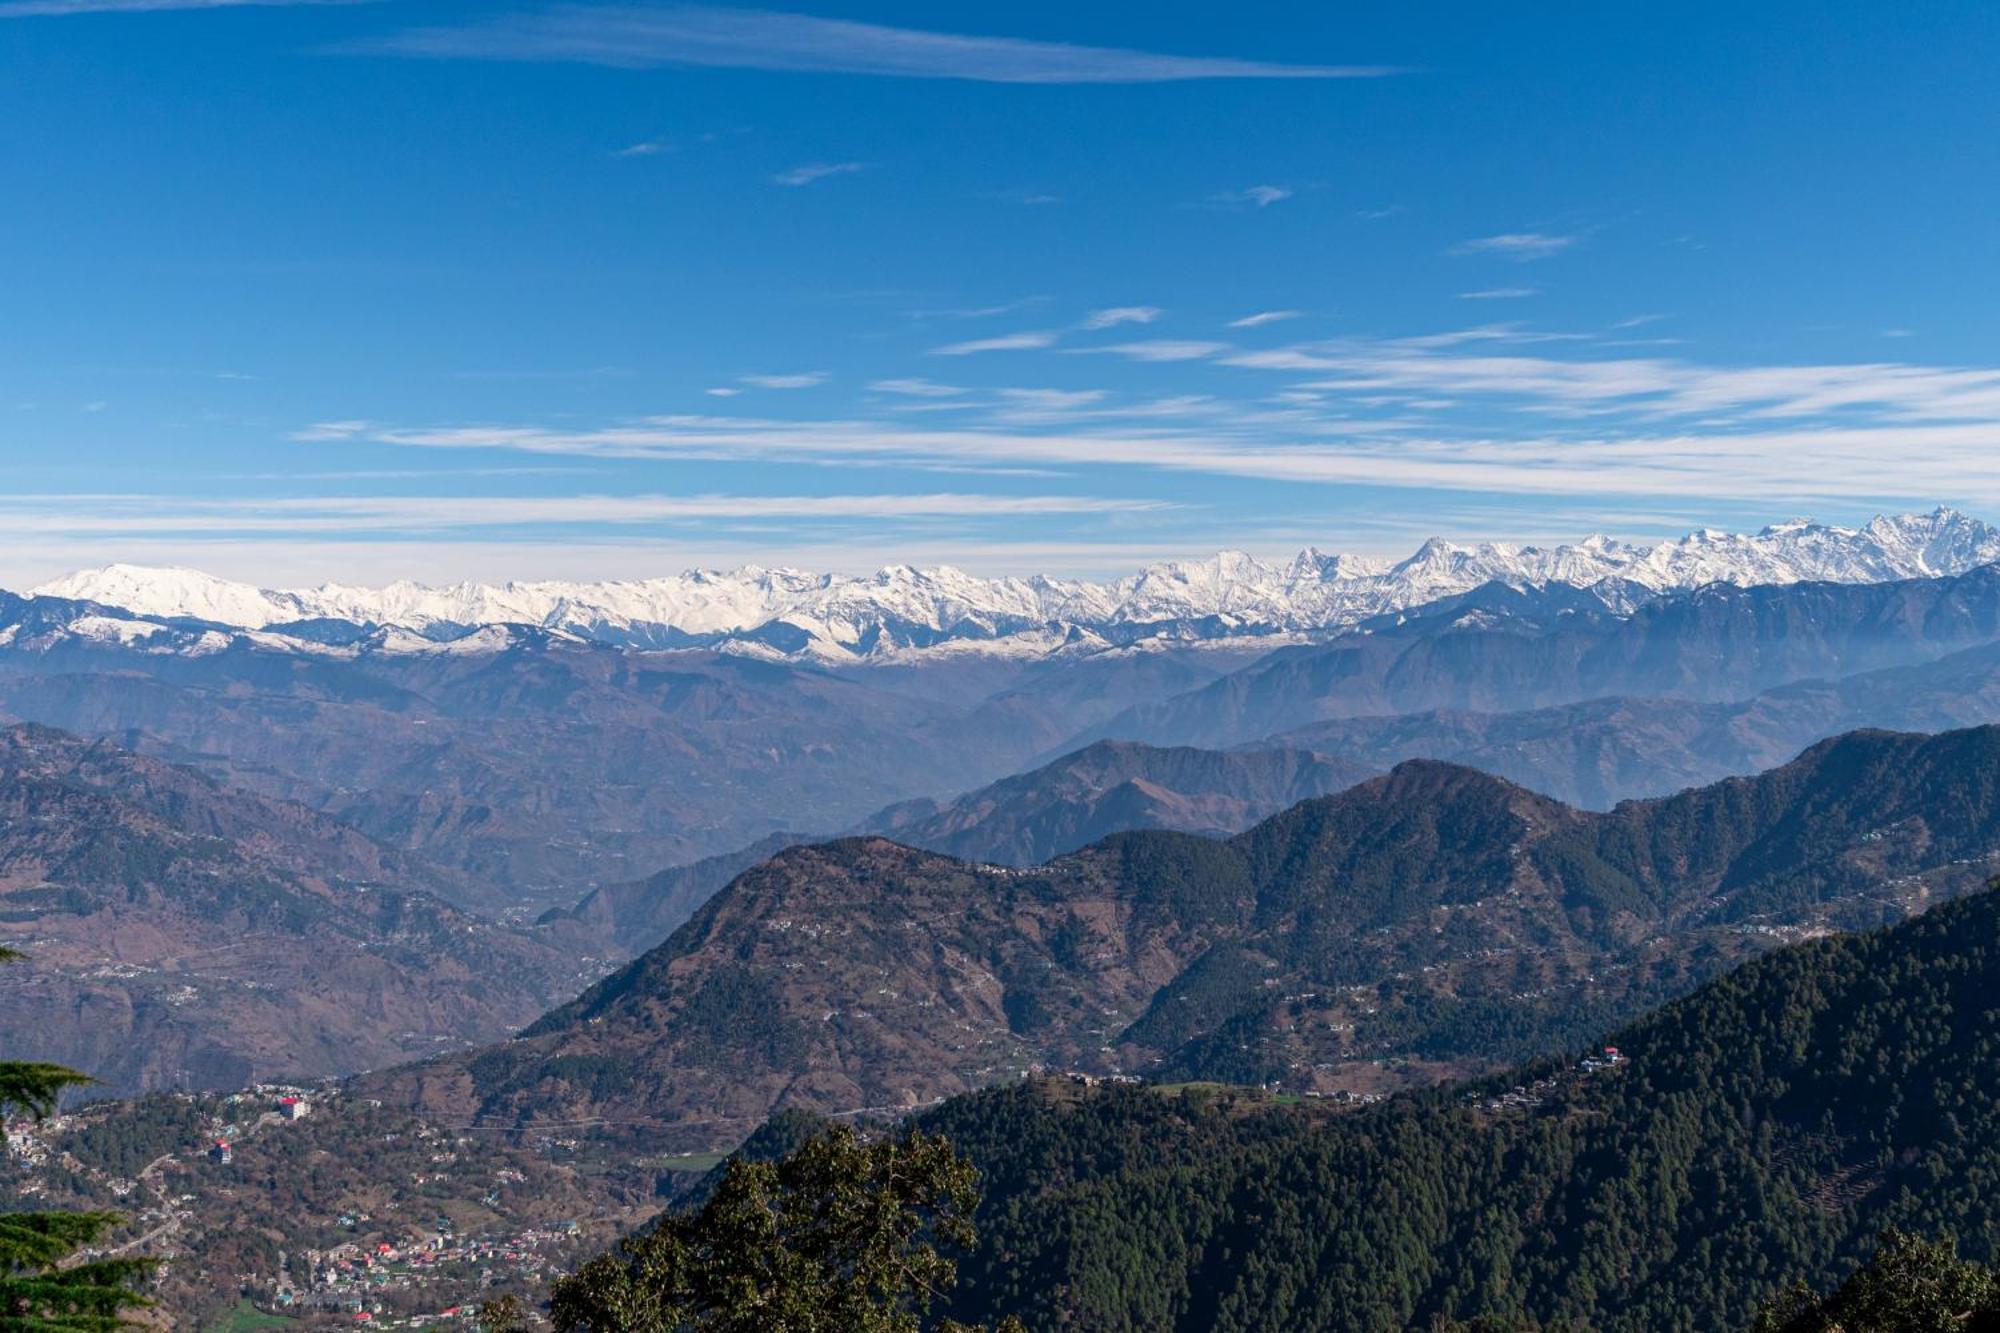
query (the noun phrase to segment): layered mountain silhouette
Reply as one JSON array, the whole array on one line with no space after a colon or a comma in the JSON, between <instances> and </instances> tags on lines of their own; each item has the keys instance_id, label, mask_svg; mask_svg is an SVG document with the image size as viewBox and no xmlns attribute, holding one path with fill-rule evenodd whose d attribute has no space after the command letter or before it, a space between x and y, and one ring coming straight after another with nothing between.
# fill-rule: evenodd
<instances>
[{"instance_id":1,"label":"layered mountain silhouette","mask_svg":"<svg viewBox=\"0 0 2000 1333\"><path fill-rule=\"evenodd\" d=\"M1094 744L1055 762L946 802L918 801L892 807L863 822L860 830L963 859L1030 866L1121 831L1167 829L1213 836L1231 835L1300 800L1341 790L1371 775L1369 770L1339 758L1300 749L1253 749L1229 752L1108 741Z\"/></svg>"},{"instance_id":2,"label":"layered mountain silhouette","mask_svg":"<svg viewBox=\"0 0 2000 1333\"><path fill-rule=\"evenodd\" d=\"M1338 794L1304 802L1225 842L1167 831L1123 833L1033 869L979 865L869 837L789 849L738 877L664 943L503 1045L377 1076L370 1086L443 1112L516 1126L552 1118L650 1126L711 1142L744 1132L775 1107L833 1110L910 1106L1041 1068L1119 1070L1356 1091L1427 1081L1547 1048L1683 991L1763 947L1831 927L1872 924L1977 885L2000 847L2000 727L1931 737L1862 732L1820 744L1778 770L1595 815L1466 768L1417 760Z\"/></svg>"},{"instance_id":3,"label":"layered mountain silhouette","mask_svg":"<svg viewBox=\"0 0 2000 1333\"><path fill-rule=\"evenodd\" d=\"M13 1053L89 1069L114 1093L164 1087L237 1087L259 1079L340 1074L503 1034L591 976L589 965L550 945L452 908L441 895L465 895L458 877L304 807L223 788L198 773L43 727L0 728L0 940L29 956L0 976L0 1022Z\"/></svg>"},{"instance_id":4,"label":"layered mountain silhouette","mask_svg":"<svg viewBox=\"0 0 2000 1333\"><path fill-rule=\"evenodd\" d=\"M1625 616L1583 611L1507 590L1491 605L1448 604L1318 644L1284 649L1201 688L1158 702L1137 704L1091 733L1155 743L1222 747L1251 743L1328 721L1435 711L1497 713L1549 708L1617 695L1707 703L1740 700L1787 685L1925 663L2000 640L2000 567L1986 566L1959 577L1852 586L1824 584L1743 588L1719 584L1648 604Z\"/></svg>"},{"instance_id":5,"label":"layered mountain silhouette","mask_svg":"<svg viewBox=\"0 0 2000 1333\"><path fill-rule=\"evenodd\" d=\"M1617 697L1512 713L1449 711L1337 719L1284 734L1270 741L1328 750L1385 768L1408 757L1434 758L1480 768L1576 804L1603 809L1623 799L1658 795L1771 767L1819 739L1862 727L1917 731L1946 730L2000 718L2000 646L1985 645L1921 664L1783 686L1742 700L1719 703L1680 699Z\"/></svg>"},{"instance_id":6,"label":"layered mountain silhouette","mask_svg":"<svg viewBox=\"0 0 2000 1333\"><path fill-rule=\"evenodd\" d=\"M1454 585L1447 598L1267 654L1268 636L1149 640L1146 650L1080 642L1027 657L943 652L842 665L584 642L545 626L502 626L388 653L345 642L338 624L317 625L327 651L305 651L294 638L187 623L156 624L115 608L49 597L0 599L0 715L47 723L199 768L233 785L312 805L386 843L462 871L463 905L492 913L568 908L591 890L735 852L783 831L848 831L893 804L971 791L1110 738L1169 747L1303 749L1375 771L1413 755L1461 759L1586 805L1651 794L1776 762L1821 734L1861 726L1959 725L1996 720L1990 688L1963 689L1913 673L2000 643L2000 575L1989 565L1962 574L1884 582L1704 586L1654 595L1633 610L1566 583ZM1199 809L1165 815L1165 798L1134 791L1127 822L1202 823ZM1569 720L1549 713L1614 698L1632 701L1630 718ZM1013 847L964 845L971 856L1033 857L1061 842L1030 838ZM1758 702L1742 721L1717 710Z\"/></svg>"},{"instance_id":7,"label":"layered mountain silhouette","mask_svg":"<svg viewBox=\"0 0 2000 1333\"><path fill-rule=\"evenodd\" d=\"M1119 832L1160 828L1220 837L1235 833L1302 799L1343 789L1370 775L1367 768L1300 749L1256 749L1230 753L1185 748L1158 748L1127 742L1100 742L1042 767L946 801L928 799L899 803L863 820L854 833L880 835L911 846L978 862L1031 866ZM734 876L792 845L825 840L780 832L741 850L659 872L647 879L601 887L567 912L550 913L544 920L575 920L613 948L636 955L664 939Z\"/></svg>"}]
</instances>

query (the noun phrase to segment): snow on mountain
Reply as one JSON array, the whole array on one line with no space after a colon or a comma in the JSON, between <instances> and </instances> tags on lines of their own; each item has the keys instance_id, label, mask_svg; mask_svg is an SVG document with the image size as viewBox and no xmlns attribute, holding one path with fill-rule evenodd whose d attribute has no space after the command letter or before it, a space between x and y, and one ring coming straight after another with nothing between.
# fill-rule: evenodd
<instances>
[{"instance_id":1,"label":"snow on mountain","mask_svg":"<svg viewBox=\"0 0 2000 1333\"><path fill-rule=\"evenodd\" d=\"M1943 507L1930 513L1877 518L1857 529L1793 520L1746 535L1705 530L1648 548L1597 537L1549 548L1495 543L1464 546L1433 538L1399 563L1307 550L1279 565L1239 552L1158 564L1108 584L1041 576L980 578L956 569L891 566L864 577L751 567L631 581L429 585L405 581L374 589L329 584L315 589L267 590L193 571L119 564L69 575L33 589L33 594L92 602L154 621L192 620L285 638L296 621L333 620L377 628L367 641L381 650L480 649L519 641L520 630L495 634L494 627L532 627L564 638L645 647L712 646L778 657L873 658L938 649L1042 653L1063 647L1322 631L1434 601L1495 581L1521 586L1559 583L1596 591L1614 610L1626 607L1635 588L1661 594L1717 582L1751 585L1806 581L1865 582L1954 574L2000 560L2000 528Z\"/></svg>"}]
</instances>

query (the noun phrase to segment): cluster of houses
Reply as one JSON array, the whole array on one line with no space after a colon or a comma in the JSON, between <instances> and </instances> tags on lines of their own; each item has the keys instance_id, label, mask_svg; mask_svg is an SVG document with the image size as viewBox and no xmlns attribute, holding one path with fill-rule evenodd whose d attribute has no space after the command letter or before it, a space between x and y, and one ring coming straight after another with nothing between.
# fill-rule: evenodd
<instances>
[{"instance_id":1,"label":"cluster of houses","mask_svg":"<svg viewBox=\"0 0 2000 1333\"><path fill-rule=\"evenodd\" d=\"M1584 1057L1579 1063L1578 1067L1582 1072L1590 1073L1620 1065L1625 1062L1625 1057L1617 1046L1604 1046L1601 1053Z\"/></svg>"},{"instance_id":2,"label":"cluster of houses","mask_svg":"<svg viewBox=\"0 0 2000 1333\"><path fill-rule=\"evenodd\" d=\"M1482 1111L1492 1113L1538 1106L1558 1085L1557 1077L1547 1077L1525 1085L1518 1085L1498 1095L1481 1098L1477 1093L1466 1093L1466 1101L1476 1102ZM1577 1074L1590 1075L1625 1065L1629 1058L1617 1047L1608 1045L1580 1059L1575 1067Z\"/></svg>"},{"instance_id":3,"label":"cluster of houses","mask_svg":"<svg viewBox=\"0 0 2000 1333\"><path fill-rule=\"evenodd\" d=\"M1139 1085L1144 1081L1141 1077L1122 1073L1102 1075L1078 1071L1069 1071L1065 1076L1069 1082L1086 1087Z\"/></svg>"},{"instance_id":4,"label":"cluster of houses","mask_svg":"<svg viewBox=\"0 0 2000 1333\"><path fill-rule=\"evenodd\" d=\"M282 1122L295 1122L301 1120L309 1113L311 1103L304 1091L280 1086L261 1086L255 1091L266 1094L274 1092L279 1094L273 1114ZM215 1138L205 1153L209 1161L217 1165L230 1165L235 1158L231 1138L241 1132L237 1125L224 1126L223 1136ZM233 1094L226 1102L232 1105L238 1104L245 1100L245 1094Z\"/></svg>"},{"instance_id":5,"label":"cluster of houses","mask_svg":"<svg viewBox=\"0 0 2000 1333\"><path fill-rule=\"evenodd\" d=\"M353 1241L303 1254L305 1282L279 1289L276 1304L281 1310L318 1310L344 1313L356 1322L379 1327L427 1327L438 1319L471 1318L471 1305L455 1305L438 1312L422 1300L427 1289L439 1288L459 1296L471 1285L483 1290L500 1286L539 1285L559 1266L563 1253L581 1234L580 1224L532 1228L504 1238L458 1236L449 1219L440 1215L431 1231L406 1234L399 1242L384 1240ZM410 1313L421 1304L426 1313Z\"/></svg>"}]
</instances>

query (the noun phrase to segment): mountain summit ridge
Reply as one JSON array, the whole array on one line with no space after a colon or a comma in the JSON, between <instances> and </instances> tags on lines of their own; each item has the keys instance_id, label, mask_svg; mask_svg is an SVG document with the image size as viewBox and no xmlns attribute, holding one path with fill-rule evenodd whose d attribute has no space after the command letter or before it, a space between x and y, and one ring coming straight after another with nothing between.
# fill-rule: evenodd
<instances>
[{"instance_id":1,"label":"mountain summit ridge","mask_svg":"<svg viewBox=\"0 0 2000 1333\"><path fill-rule=\"evenodd\" d=\"M620 647L722 647L764 655L852 661L952 647L992 652L1046 652L1081 641L1103 646L1335 629L1498 582L1519 585L1565 584L1593 590L1612 609L1628 609L1632 601L1720 582L1743 586L1817 581L1859 583L1960 573L2000 560L2000 528L1941 506L1927 514L1879 516L1857 529L1795 519L1745 535L1702 530L1648 548L1599 536L1550 547L1499 542L1464 545L1433 537L1402 561L1328 554L1309 547L1288 560L1268 562L1239 551L1157 564L1108 583L1041 575L984 578L949 566L921 569L898 563L864 576L753 566L633 580L428 584L404 580L373 589L329 583L310 589L266 589L185 569L114 563L39 584L31 594L94 603L144 616L279 633L302 622L341 621L429 636L520 625Z\"/></svg>"}]
</instances>

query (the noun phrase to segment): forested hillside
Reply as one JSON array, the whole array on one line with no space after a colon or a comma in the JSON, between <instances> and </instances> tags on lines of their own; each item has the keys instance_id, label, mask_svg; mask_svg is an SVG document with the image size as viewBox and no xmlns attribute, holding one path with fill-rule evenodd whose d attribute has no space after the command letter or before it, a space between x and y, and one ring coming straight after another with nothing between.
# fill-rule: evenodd
<instances>
[{"instance_id":1,"label":"forested hillside","mask_svg":"<svg viewBox=\"0 0 2000 1333\"><path fill-rule=\"evenodd\" d=\"M1416 1329L1443 1317L1652 1333L1747 1329L1758 1302L1797 1277L1828 1287L1865 1258L1882 1227L1956 1236L1966 1257L1991 1262L2000 1234L2000 891L1941 906L1893 930L1813 941L1758 960L1610 1037L1623 1062L1585 1071L1570 1059L1544 1059L1498 1080L1413 1094L1345 1114L1228 1094L1039 1082L965 1096L920 1119L980 1164L987 1189L980 1249L962 1269L959 1315L1021 1312L1033 1327L1228 1333Z\"/></svg>"},{"instance_id":2,"label":"forested hillside","mask_svg":"<svg viewBox=\"0 0 2000 1333\"><path fill-rule=\"evenodd\" d=\"M2000 852L2000 727L1929 737L1864 733L1829 741L1775 772L1599 814L1581 812L1475 771L1418 761L1336 795L1305 802L1226 842L1163 832L1126 833L1031 870L975 865L869 838L790 849L740 876L664 943L505 1044L370 1077L374 1094L510 1127L550 1119L668 1132L696 1148L737 1139L776 1107L890 1111L1046 1068L1267 1084L1293 1091L1374 1093L1476 1073L1577 1041L1685 992L1760 949L1829 929L1873 925L1976 886Z\"/></svg>"}]
</instances>

